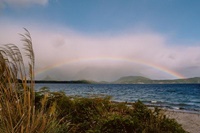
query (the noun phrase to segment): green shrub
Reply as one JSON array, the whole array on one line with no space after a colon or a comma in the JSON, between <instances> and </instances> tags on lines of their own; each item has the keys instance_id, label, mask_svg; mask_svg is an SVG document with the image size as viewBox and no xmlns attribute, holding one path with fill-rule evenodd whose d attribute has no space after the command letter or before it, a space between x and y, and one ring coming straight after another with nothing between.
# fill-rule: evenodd
<instances>
[{"instance_id":1,"label":"green shrub","mask_svg":"<svg viewBox=\"0 0 200 133\"><path fill-rule=\"evenodd\" d=\"M105 133L129 133L140 132L140 125L138 125L138 122L133 119L129 116L113 115L115 116L112 116L105 120L105 122L103 123L101 127L100 132Z\"/></svg>"},{"instance_id":2,"label":"green shrub","mask_svg":"<svg viewBox=\"0 0 200 133\"><path fill-rule=\"evenodd\" d=\"M174 119L170 119L161 113L160 114L160 109L156 108L153 110L148 109L143 103L139 101L131 105L133 106L128 106L124 103L114 103L110 101L110 98L93 98L69 97L62 93L57 92L57 93L53 92L50 99L57 102L58 120L62 119L63 123L68 122L68 127L64 128L65 126L61 125L61 129L66 130L70 133L168 133L172 132L179 133L185 133L180 124L177 123Z\"/></svg>"}]
</instances>

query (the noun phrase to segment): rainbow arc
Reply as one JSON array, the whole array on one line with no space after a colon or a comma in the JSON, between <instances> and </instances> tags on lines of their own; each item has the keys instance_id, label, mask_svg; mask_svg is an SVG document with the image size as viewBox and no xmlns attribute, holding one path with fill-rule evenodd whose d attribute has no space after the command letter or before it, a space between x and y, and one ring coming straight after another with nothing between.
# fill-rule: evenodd
<instances>
[{"instance_id":1,"label":"rainbow arc","mask_svg":"<svg viewBox=\"0 0 200 133\"><path fill-rule=\"evenodd\" d=\"M169 75L174 76L172 77L182 79L187 78L181 74L176 72L176 71L171 70L166 67L156 64L146 61L134 59L125 58L117 57L94 57L92 58L84 58L74 59L66 60L59 62L56 63L45 67L37 71L36 70L36 75L38 75L47 71L50 71L52 69L57 68L62 66L71 64L76 63L98 61L107 61L114 62L112 61L123 62L134 63L143 65L154 69L162 72Z\"/></svg>"}]
</instances>

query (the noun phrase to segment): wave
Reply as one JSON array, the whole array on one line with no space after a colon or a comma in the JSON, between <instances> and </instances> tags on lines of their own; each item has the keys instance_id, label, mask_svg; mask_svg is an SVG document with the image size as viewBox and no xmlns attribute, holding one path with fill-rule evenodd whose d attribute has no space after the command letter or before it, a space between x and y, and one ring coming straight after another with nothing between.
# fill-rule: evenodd
<instances>
[{"instance_id":1,"label":"wave","mask_svg":"<svg viewBox=\"0 0 200 133\"><path fill-rule=\"evenodd\" d=\"M189 104L185 103L175 103L162 101L150 100L148 101L142 101L143 103L150 107L158 107L166 109L178 110L193 111L200 113L200 106L198 106L193 104L187 103Z\"/></svg>"}]
</instances>

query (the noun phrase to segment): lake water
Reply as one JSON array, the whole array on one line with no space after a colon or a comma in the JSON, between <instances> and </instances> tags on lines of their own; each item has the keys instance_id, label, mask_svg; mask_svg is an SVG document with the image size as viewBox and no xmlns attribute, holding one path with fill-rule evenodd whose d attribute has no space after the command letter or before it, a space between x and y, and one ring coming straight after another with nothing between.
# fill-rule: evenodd
<instances>
[{"instance_id":1,"label":"lake water","mask_svg":"<svg viewBox=\"0 0 200 133\"><path fill-rule=\"evenodd\" d=\"M139 100L146 104L146 105L153 106L158 106L164 108L177 110L190 111L198 113L200 113L200 84L36 84L36 88L37 90L42 87L47 87L52 91L63 91L67 94L65 95L76 96L74 95L79 96L87 97L95 95L104 96L106 95L111 96L113 101L134 102Z\"/></svg>"}]
</instances>

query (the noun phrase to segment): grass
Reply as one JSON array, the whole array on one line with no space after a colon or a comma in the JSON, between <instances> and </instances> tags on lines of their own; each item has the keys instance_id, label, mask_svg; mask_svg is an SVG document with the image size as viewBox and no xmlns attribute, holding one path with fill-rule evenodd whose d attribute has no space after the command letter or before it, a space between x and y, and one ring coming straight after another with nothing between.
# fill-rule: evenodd
<instances>
[{"instance_id":1,"label":"grass","mask_svg":"<svg viewBox=\"0 0 200 133\"><path fill-rule=\"evenodd\" d=\"M39 91L35 92L34 74L35 58L32 44L32 40L29 31L25 29L25 34L20 34L22 41L24 44L24 51L29 60L28 63L28 71L27 69L21 52L17 46L13 44L8 44L2 47L0 51L0 108L1 106L0 115L0 133L185 133L180 124L177 123L174 119L170 119L161 113L157 108L153 111L147 108L144 104L139 101L133 104L129 107L124 103L115 103L111 102L110 97L96 97L92 98L74 97L68 97L62 92L51 92L45 87ZM21 79L22 83L17 80ZM30 79L30 83L26 82Z\"/></svg>"},{"instance_id":2,"label":"grass","mask_svg":"<svg viewBox=\"0 0 200 133\"><path fill-rule=\"evenodd\" d=\"M0 105L1 109L0 114L0 123L1 121L0 132L3 133L32 133L51 132L54 125L56 125L55 117L53 117L53 113L51 108L47 110L45 108L47 100L45 97L42 99L42 103L40 108L36 109L35 103L34 76L34 70L35 58L30 33L25 28L25 34L20 34L22 41L24 44L24 49L29 60L28 63L29 68L27 73L25 67L22 55L19 49L16 45L12 44L8 44L1 47L0 56L0 74L1 79L0 88ZM23 82L21 83L18 82L18 79L22 79ZM27 80L31 80L31 84L27 84Z\"/></svg>"}]
</instances>

